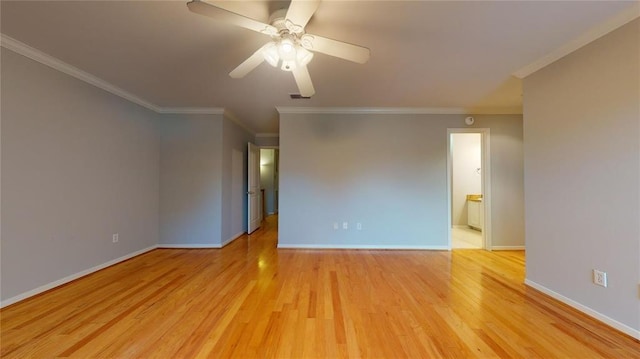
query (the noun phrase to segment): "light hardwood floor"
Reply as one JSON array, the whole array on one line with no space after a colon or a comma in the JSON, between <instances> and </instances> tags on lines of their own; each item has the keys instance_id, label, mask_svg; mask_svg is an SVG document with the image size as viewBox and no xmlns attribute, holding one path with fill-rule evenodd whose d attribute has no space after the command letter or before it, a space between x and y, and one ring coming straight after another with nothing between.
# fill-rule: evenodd
<instances>
[{"instance_id":1,"label":"light hardwood floor","mask_svg":"<svg viewBox=\"0 0 640 359\"><path fill-rule=\"evenodd\" d=\"M482 232L474 229L462 227L452 227L451 230L451 241L453 249L482 249L483 245Z\"/></svg>"},{"instance_id":2,"label":"light hardwood floor","mask_svg":"<svg viewBox=\"0 0 640 359\"><path fill-rule=\"evenodd\" d=\"M254 357L331 358L335 357L412 358L528 357L533 358L640 358L640 343L601 324L523 285L524 252L456 251L452 252L347 250L275 250L277 233L275 218L271 216L265 227L252 236L242 237L222 250L155 250L43 294L1 310L1 355L6 358L89 357L128 358Z\"/></svg>"}]
</instances>

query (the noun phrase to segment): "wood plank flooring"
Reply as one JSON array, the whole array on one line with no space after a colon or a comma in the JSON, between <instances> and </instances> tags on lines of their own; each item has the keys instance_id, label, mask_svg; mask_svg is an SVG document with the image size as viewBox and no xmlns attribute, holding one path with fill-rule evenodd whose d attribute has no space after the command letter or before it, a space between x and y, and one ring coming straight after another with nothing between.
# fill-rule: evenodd
<instances>
[{"instance_id":1,"label":"wood plank flooring","mask_svg":"<svg viewBox=\"0 0 640 359\"><path fill-rule=\"evenodd\" d=\"M193 358L198 357L281 358L441 358L510 357L521 358L640 358L640 343L524 285L524 253L460 250L451 252L348 250L276 250L277 225L275 217L270 217L264 228L253 235L242 237L223 249L199 250L158 249L30 299L1 310L1 354L2 358L93 357L116 358Z\"/></svg>"}]
</instances>

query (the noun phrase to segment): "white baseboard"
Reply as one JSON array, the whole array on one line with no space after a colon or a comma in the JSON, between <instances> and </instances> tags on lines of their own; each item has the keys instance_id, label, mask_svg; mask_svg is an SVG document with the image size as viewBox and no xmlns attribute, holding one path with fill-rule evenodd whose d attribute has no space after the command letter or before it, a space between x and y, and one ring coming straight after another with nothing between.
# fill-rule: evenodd
<instances>
[{"instance_id":1,"label":"white baseboard","mask_svg":"<svg viewBox=\"0 0 640 359\"><path fill-rule=\"evenodd\" d=\"M225 246L244 235L244 232L235 235L223 242L219 244L215 243L187 243L183 244L179 243L170 243L168 244L164 243L158 244L158 248L173 249L217 249L221 248Z\"/></svg>"},{"instance_id":2,"label":"white baseboard","mask_svg":"<svg viewBox=\"0 0 640 359\"><path fill-rule=\"evenodd\" d=\"M560 294L539 284L528 279L525 279L525 284L547 295L572 307L587 315L604 323L640 341L640 330L628 326L594 310L582 304Z\"/></svg>"},{"instance_id":3,"label":"white baseboard","mask_svg":"<svg viewBox=\"0 0 640 359\"><path fill-rule=\"evenodd\" d=\"M0 302L0 309L10 305L49 290L67 283L98 271L129 259L150 251L155 249L158 247L154 245L138 251L134 252L99 265L82 271L44 285Z\"/></svg>"},{"instance_id":4,"label":"white baseboard","mask_svg":"<svg viewBox=\"0 0 640 359\"><path fill-rule=\"evenodd\" d=\"M278 248L281 249L355 249L378 250L428 250L449 251L449 246L431 246L409 245L367 245L345 244L284 244L278 243Z\"/></svg>"},{"instance_id":5,"label":"white baseboard","mask_svg":"<svg viewBox=\"0 0 640 359\"><path fill-rule=\"evenodd\" d=\"M222 244L215 244L209 243L203 244L199 244L195 243L197 244L158 244L157 248L170 249L217 249L222 248Z\"/></svg>"},{"instance_id":6,"label":"white baseboard","mask_svg":"<svg viewBox=\"0 0 640 359\"><path fill-rule=\"evenodd\" d=\"M221 246L223 247L229 244L235 240L239 238L245 234L245 232L240 232L230 237L230 238L223 242Z\"/></svg>"},{"instance_id":7,"label":"white baseboard","mask_svg":"<svg viewBox=\"0 0 640 359\"><path fill-rule=\"evenodd\" d=\"M525 250L525 246L492 246L491 249L493 251L502 251L521 250Z\"/></svg>"}]
</instances>

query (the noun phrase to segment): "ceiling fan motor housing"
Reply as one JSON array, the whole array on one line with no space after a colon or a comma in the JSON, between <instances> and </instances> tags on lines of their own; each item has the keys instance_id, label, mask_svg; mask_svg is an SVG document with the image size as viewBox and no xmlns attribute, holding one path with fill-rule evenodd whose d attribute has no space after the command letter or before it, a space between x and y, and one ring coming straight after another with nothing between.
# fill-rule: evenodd
<instances>
[{"instance_id":1,"label":"ceiling fan motor housing","mask_svg":"<svg viewBox=\"0 0 640 359\"><path fill-rule=\"evenodd\" d=\"M286 19L287 9L281 9L273 12L269 19L269 23L278 30L277 35L272 35L273 42L266 47L264 53L265 60L272 66L277 67L284 71L292 71L299 66L306 66L313 56L313 54L306 50L304 44L300 37L305 35L304 30L301 26L297 25Z\"/></svg>"}]
</instances>

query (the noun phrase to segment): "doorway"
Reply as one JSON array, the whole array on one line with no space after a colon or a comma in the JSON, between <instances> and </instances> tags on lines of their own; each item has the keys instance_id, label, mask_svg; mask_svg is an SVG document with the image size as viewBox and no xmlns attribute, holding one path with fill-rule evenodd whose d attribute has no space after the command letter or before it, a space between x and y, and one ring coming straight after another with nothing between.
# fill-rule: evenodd
<instances>
[{"instance_id":1,"label":"doorway","mask_svg":"<svg viewBox=\"0 0 640 359\"><path fill-rule=\"evenodd\" d=\"M263 148L260 149L260 179L262 198L262 202L264 217L277 214L278 213L279 175L278 167L279 157L279 148Z\"/></svg>"},{"instance_id":2,"label":"doorway","mask_svg":"<svg viewBox=\"0 0 640 359\"><path fill-rule=\"evenodd\" d=\"M489 143L489 129L477 128L466 128L462 129L448 129L448 172L448 195L449 213L448 217L449 249L491 249L490 224L490 184Z\"/></svg>"}]
</instances>

